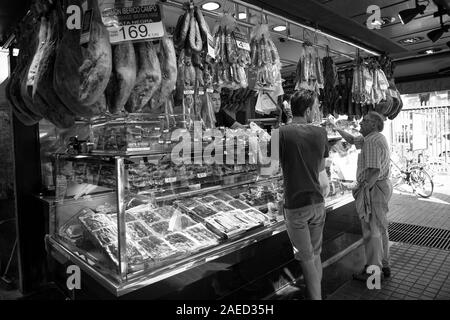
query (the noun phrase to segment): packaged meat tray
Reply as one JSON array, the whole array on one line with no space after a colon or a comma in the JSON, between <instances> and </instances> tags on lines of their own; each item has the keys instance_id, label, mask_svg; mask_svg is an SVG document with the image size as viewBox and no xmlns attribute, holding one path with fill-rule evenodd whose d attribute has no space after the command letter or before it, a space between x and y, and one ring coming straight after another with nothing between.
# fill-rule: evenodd
<instances>
[{"instance_id":1,"label":"packaged meat tray","mask_svg":"<svg viewBox=\"0 0 450 320\"><path fill-rule=\"evenodd\" d=\"M164 206L156 208L152 211L154 212L161 216L164 219L170 219L173 214L177 211L178 211L175 207L169 206Z\"/></svg>"},{"instance_id":2,"label":"packaged meat tray","mask_svg":"<svg viewBox=\"0 0 450 320\"><path fill-rule=\"evenodd\" d=\"M216 213L216 211L206 205L200 204L192 209L192 212L196 214L199 217L203 219Z\"/></svg>"},{"instance_id":3,"label":"packaged meat tray","mask_svg":"<svg viewBox=\"0 0 450 320\"><path fill-rule=\"evenodd\" d=\"M208 195L203 197L198 200L202 203L210 203L218 200L219 199L211 195Z\"/></svg>"},{"instance_id":4,"label":"packaged meat tray","mask_svg":"<svg viewBox=\"0 0 450 320\"><path fill-rule=\"evenodd\" d=\"M92 232L102 228L109 227L111 227L112 223L110 219L108 219L106 215L102 214L87 214L85 215L79 217L79 218L88 231Z\"/></svg>"},{"instance_id":5,"label":"packaged meat tray","mask_svg":"<svg viewBox=\"0 0 450 320\"><path fill-rule=\"evenodd\" d=\"M169 225L169 221L167 220L162 220L162 221L154 223L155 224L150 225L151 230L160 235L164 236L170 232L168 231Z\"/></svg>"},{"instance_id":6,"label":"packaged meat tray","mask_svg":"<svg viewBox=\"0 0 450 320\"><path fill-rule=\"evenodd\" d=\"M125 214L125 221L126 223L134 221L136 221L136 217L131 214L127 212ZM109 214L108 217L114 224L117 224L117 214Z\"/></svg>"},{"instance_id":7,"label":"packaged meat tray","mask_svg":"<svg viewBox=\"0 0 450 320\"><path fill-rule=\"evenodd\" d=\"M231 211L236 209L232 207L227 204L224 201L218 200L211 203L209 203L209 207L210 206L216 210L218 212L226 212Z\"/></svg>"},{"instance_id":8,"label":"packaged meat tray","mask_svg":"<svg viewBox=\"0 0 450 320\"><path fill-rule=\"evenodd\" d=\"M229 195L224 192L218 192L213 195L220 200L221 200L226 202L231 201L236 199L234 198L233 197Z\"/></svg>"},{"instance_id":9,"label":"packaged meat tray","mask_svg":"<svg viewBox=\"0 0 450 320\"><path fill-rule=\"evenodd\" d=\"M147 225L151 225L152 223L157 222L161 220L161 217L155 213L150 211L142 211L144 212L139 212L136 214L137 218L141 220L147 224Z\"/></svg>"},{"instance_id":10,"label":"packaged meat tray","mask_svg":"<svg viewBox=\"0 0 450 320\"><path fill-rule=\"evenodd\" d=\"M147 238L141 239L138 243L147 253L151 259L156 260L161 260L173 257L181 253L175 248L166 241L155 236L151 236Z\"/></svg>"},{"instance_id":11,"label":"packaged meat tray","mask_svg":"<svg viewBox=\"0 0 450 320\"><path fill-rule=\"evenodd\" d=\"M184 232L192 238L194 239L204 246L217 244L219 239L217 235L216 235L205 227L203 224L199 223L186 229Z\"/></svg>"},{"instance_id":12,"label":"packaged meat tray","mask_svg":"<svg viewBox=\"0 0 450 320\"><path fill-rule=\"evenodd\" d=\"M119 242L118 241L117 231L112 228L108 227L107 228L103 228L96 231L92 232L92 234L98 243L103 247L105 247L111 244Z\"/></svg>"},{"instance_id":13,"label":"packaged meat tray","mask_svg":"<svg viewBox=\"0 0 450 320\"><path fill-rule=\"evenodd\" d=\"M178 206L179 205L181 207L189 210L194 208L195 207L201 204L202 203L200 203L194 199L190 198L185 199L181 200L180 200L176 202Z\"/></svg>"},{"instance_id":14,"label":"packaged meat tray","mask_svg":"<svg viewBox=\"0 0 450 320\"><path fill-rule=\"evenodd\" d=\"M133 222L127 223L127 235L130 235L133 239L138 240L145 237L152 236L153 234L144 224L138 221Z\"/></svg>"},{"instance_id":15,"label":"packaged meat tray","mask_svg":"<svg viewBox=\"0 0 450 320\"><path fill-rule=\"evenodd\" d=\"M185 229L196 224L196 222L188 216L183 214L182 216L181 214L181 225L182 229Z\"/></svg>"},{"instance_id":16,"label":"packaged meat tray","mask_svg":"<svg viewBox=\"0 0 450 320\"><path fill-rule=\"evenodd\" d=\"M209 217L205 219L205 223L215 232L221 237L226 238L231 238L241 234L246 231L235 223L231 223L224 218L220 212L219 214Z\"/></svg>"},{"instance_id":17,"label":"packaged meat tray","mask_svg":"<svg viewBox=\"0 0 450 320\"><path fill-rule=\"evenodd\" d=\"M265 223L269 221L271 219L264 214L258 210L252 208L244 211L245 215L249 217L254 221L257 223Z\"/></svg>"},{"instance_id":18,"label":"packaged meat tray","mask_svg":"<svg viewBox=\"0 0 450 320\"><path fill-rule=\"evenodd\" d=\"M244 210L250 209L251 207L244 202L238 199L237 199L230 201L227 203L237 209Z\"/></svg>"},{"instance_id":19,"label":"packaged meat tray","mask_svg":"<svg viewBox=\"0 0 450 320\"><path fill-rule=\"evenodd\" d=\"M178 249L182 251L192 251L198 249L200 246L200 244L188 236L180 232L174 232L167 235L166 234L165 240L167 241L173 246Z\"/></svg>"}]
</instances>

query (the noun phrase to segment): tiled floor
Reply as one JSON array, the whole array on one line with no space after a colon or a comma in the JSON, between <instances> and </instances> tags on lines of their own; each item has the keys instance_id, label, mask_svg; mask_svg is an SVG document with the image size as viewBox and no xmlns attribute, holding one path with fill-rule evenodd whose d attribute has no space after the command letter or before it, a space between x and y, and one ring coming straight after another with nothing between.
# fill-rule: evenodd
<instances>
[{"instance_id":1,"label":"tiled floor","mask_svg":"<svg viewBox=\"0 0 450 320\"><path fill-rule=\"evenodd\" d=\"M335 292L327 298L330 300L372 300L376 299L403 300L450 300L450 251L399 243L392 243L391 248L391 260L392 276L381 283L381 289L377 289L369 290L364 282L353 280L347 282Z\"/></svg>"},{"instance_id":2,"label":"tiled floor","mask_svg":"<svg viewBox=\"0 0 450 320\"><path fill-rule=\"evenodd\" d=\"M433 194L430 198L426 199L421 198L415 195L410 192L409 186L401 186L401 190L396 189L389 204L390 211L388 215L388 221L404 223L450 230L450 176L435 176L435 189Z\"/></svg>"}]
</instances>

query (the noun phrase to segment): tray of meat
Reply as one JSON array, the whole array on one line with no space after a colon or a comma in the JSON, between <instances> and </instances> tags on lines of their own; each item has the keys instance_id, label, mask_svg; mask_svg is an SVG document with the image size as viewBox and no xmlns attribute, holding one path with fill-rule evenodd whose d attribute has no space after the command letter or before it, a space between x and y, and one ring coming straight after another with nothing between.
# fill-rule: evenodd
<instances>
[{"instance_id":1,"label":"tray of meat","mask_svg":"<svg viewBox=\"0 0 450 320\"><path fill-rule=\"evenodd\" d=\"M258 210L252 208L244 211L245 215L252 219L254 221L260 223L265 223L269 221L270 220L269 217Z\"/></svg>"},{"instance_id":2,"label":"tray of meat","mask_svg":"<svg viewBox=\"0 0 450 320\"><path fill-rule=\"evenodd\" d=\"M161 220L163 221L156 222L149 226L151 229L151 230L160 235L164 236L169 233L169 229L168 231L169 225L169 221L165 220Z\"/></svg>"},{"instance_id":3,"label":"tray of meat","mask_svg":"<svg viewBox=\"0 0 450 320\"><path fill-rule=\"evenodd\" d=\"M203 224L199 223L186 229L184 232L192 238L199 242L201 245L205 246L214 245L218 243L219 239L219 237L208 229L207 229Z\"/></svg>"},{"instance_id":4,"label":"tray of meat","mask_svg":"<svg viewBox=\"0 0 450 320\"><path fill-rule=\"evenodd\" d=\"M202 203L200 203L194 199L190 198L185 199L181 200L180 200L176 202L179 206L189 210L201 204Z\"/></svg>"},{"instance_id":5,"label":"tray of meat","mask_svg":"<svg viewBox=\"0 0 450 320\"><path fill-rule=\"evenodd\" d=\"M150 258L157 261L175 257L176 256L181 254L181 252L175 248L166 241L155 236L151 236L146 238L141 239L138 243L147 253Z\"/></svg>"},{"instance_id":6,"label":"tray of meat","mask_svg":"<svg viewBox=\"0 0 450 320\"><path fill-rule=\"evenodd\" d=\"M137 218L144 222L148 225L150 225L155 222L162 220L160 216L153 212L149 211L144 211L136 214Z\"/></svg>"},{"instance_id":7,"label":"tray of meat","mask_svg":"<svg viewBox=\"0 0 450 320\"><path fill-rule=\"evenodd\" d=\"M117 232L114 228L106 227L93 232L92 233L92 234L96 240L96 242L101 245L100 246L104 247L113 243L117 243L118 239Z\"/></svg>"},{"instance_id":8,"label":"tray of meat","mask_svg":"<svg viewBox=\"0 0 450 320\"><path fill-rule=\"evenodd\" d=\"M161 207L156 208L152 211L154 212L161 216L164 219L170 219L174 213L178 211L175 207L169 206L163 206Z\"/></svg>"},{"instance_id":9,"label":"tray of meat","mask_svg":"<svg viewBox=\"0 0 450 320\"><path fill-rule=\"evenodd\" d=\"M113 222L109 219L108 219L106 215L102 214L88 214L84 215L79 217L79 218L88 231L92 232L102 228L109 227L111 227L112 223Z\"/></svg>"},{"instance_id":10,"label":"tray of meat","mask_svg":"<svg viewBox=\"0 0 450 320\"><path fill-rule=\"evenodd\" d=\"M244 210L250 209L251 207L244 202L238 199L237 199L230 201L227 203L237 209Z\"/></svg>"},{"instance_id":11,"label":"tray of meat","mask_svg":"<svg viewBox=\"0 0 450 320\"><path fill-rule=\"evenodd\" d=\"M200 204L192 209L192 212L202 219L215 214L216 212L215 210L210 207L206 206L207 205Z\"/></svg>"},{"instance_id":12,"label":"tray of meat","mask_svg":"<svg viewBox=\"0 0 450 320\"><path fill-rule=\"evenodd\" d=\"M226 202L231 201L236 199L234 198L233 197L229 195L224 192L220 191L222 192L218 192L214 194L213 195L220 200L221 200Z\"/></svg>"},{"instance_id":13,"label":"tray of meat","mask_svg":"<svg viewBox=\"0 0 450 320\"><path fill-rule=\"evenodd\" d=\"M231 221L232 221L237 224L243 229L247 230L257 226L261 224L260 222L255 221L250 217L246 215L244 211L240 210L236 210L232 211L225 214L225 217Z\"/></svg>"},{"instance_id":14,"label":"tray of meat","mask_svg":"<svg viewBox=\"0 0 450 320\"><path fill-rule=\"evenodd\" d=\"M180 232L174 232L165 236L165 240L167 241L173 246L178 249L182 251L193 251L197 249L201 246L198 242L185 234L184 234Z\"/></svg>"},{"instance_id":15,"label":"tray of meat","mask_svg":"<svg viewBox=\"0 0 450 320\"><path fill-rule=\"evenodd\" d=\"M245 232L245 229L242 229L240 225L236 224L235 222L231 222L222 215L222 212L213 216L205 218L206 225L217 234L222 238L232 238L237 236Z\"/></svg>"},{"instance_id":16,"label":"tray of meat","mask_svg":"<svg viewBox=\"0 0 450 320\"><path fill-rule=\"evenodd\" d=\"M218 200L219 199L211 195L208 195L200 198L199 197L199 201L202 203L208 203L213 202Z\"/></svg>"},{"instance_id":17,"label":"tray of meat","mask_svg":"<svg viewBox=\"0 0 450 320\"><path fill-rule=\"evenodd\" d=\"M125 221L126 223L136 221L136 217L133 215L127 212L125 214ZM115 224L117 224L117 213L108 215L108 218Z\"/></svg>"},{"instance_id":18,"label":"tray of meat","mask_svg":"<svg viewBox=\"0 0 450 320\"><path fill-rule=\"evenodd\" d=\"M196 224L196 222L188 216L183 214L181 216L181 228L183 229L187 228Z\"/></svg>"},{"instance_id":19,"label":"tray of meat","mask_svg":"<svg viewBox=\"0 0 450 320\"><path fill-rule=\"evenodd\" d=\"M218 212L226 212L231 211L236 209L232 207L227 204L224 201L218 200L211 203L209 203L209 207L210 206L216 210Z\"/></svg>"},{"instance_id":20,"label":"tray of meat","mask_svg":"<svg viewBox=\"0 0 450 320\"><path fill-rule=\"evenodd\" d=\"M132 238L136 240L153 235L153 233L142 223L138 221L133 222L127 223L127 234L129 234Z\"/></svg>"}]
</instances>

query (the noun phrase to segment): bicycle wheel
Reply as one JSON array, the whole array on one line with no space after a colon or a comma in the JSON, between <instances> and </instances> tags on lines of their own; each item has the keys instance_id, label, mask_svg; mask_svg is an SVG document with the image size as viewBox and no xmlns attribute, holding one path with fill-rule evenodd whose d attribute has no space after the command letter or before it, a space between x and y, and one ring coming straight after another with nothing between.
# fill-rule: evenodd
<instances>
[{"instance_id":1,"label":"bicycle wheel","mask_svg":"<svg viewBox=\"0 0 450 320\"><path fill-rule=\"evenodd\" d=\"M424 198L428 198L432 195L434 187L434 184L429 174L424 170L420 168L416 168L411 170L410 181L410 183L413 188L415 193Z\"/></svg>"}]
</instances>

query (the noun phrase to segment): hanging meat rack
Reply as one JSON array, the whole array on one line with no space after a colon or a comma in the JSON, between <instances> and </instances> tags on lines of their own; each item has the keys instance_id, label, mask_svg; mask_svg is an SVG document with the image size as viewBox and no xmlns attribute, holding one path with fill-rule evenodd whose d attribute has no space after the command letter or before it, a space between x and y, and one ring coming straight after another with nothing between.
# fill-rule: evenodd
<instances>
[{"instance_id":1,"label":"hanging meat rack","mask_svg":"<svg viewBox=\"0 0 450 320\"><path fill-rule=\"evenodd\" d=\"M250 22L250 10L257 12L262 16L267 24L269 17L275 19L283 21L286 27L286 32L269 31L272 34L290 41L302 44L308 44L325 51L325 52L341 56L351 60L355 60L358 50L373 56L380 56L380 53L369 49L352 42L333 35L323 31L287 18L251 4L238 0L225 0L225 2L234 6L234 13L237 18L240 12L245 12L247 18L236 20L237 24L246 28L249 32L255 25ZM308 31L313 32L315 36L322 36L328 39L335 40L355 48L355 52L354 57L348 54L335 49L331 49L328 45L321 45L316 43L312 43L306 39L302 39L292 36L290 31L292 26L298 27ZM181 9L183 6L183 1L167 0L161 3L164 5ZM213 18L220 18L221 13L212 11L202 10L203 15Z\"/></svg>"}]
</instances>

